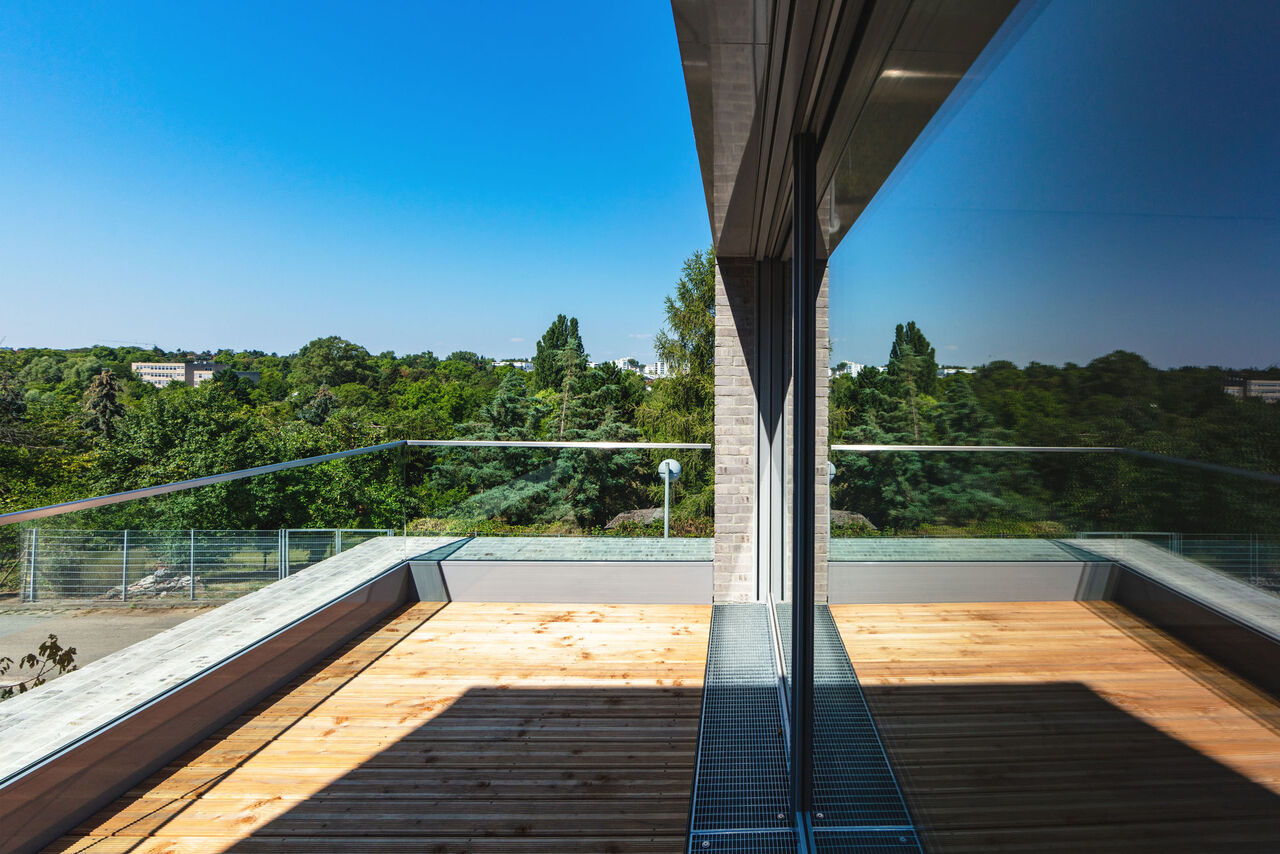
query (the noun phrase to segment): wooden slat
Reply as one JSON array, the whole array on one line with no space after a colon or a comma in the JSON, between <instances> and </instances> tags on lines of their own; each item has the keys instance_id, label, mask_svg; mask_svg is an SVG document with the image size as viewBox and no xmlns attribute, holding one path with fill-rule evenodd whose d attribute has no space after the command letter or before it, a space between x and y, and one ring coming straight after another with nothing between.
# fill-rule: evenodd
<instances>
[{"instance_id":1,"label":"wooden slat","mask_svg":"<svg viewBox=\"0 0 1280 854\"><path fill-rule=\"evenodd\" d=\"M1112 603L1043 602L832 606L832 611L931 852L1280 852L1280 702Z\"/></svg>"},{"instance_id":2,"label":"wooden slat","mask_svg":"<svg viewBox=\"0 0 1280 854\"><path fill-rule=\"evenodd\" d=\"M455 851L494 852L650 852L683 850L711 608L703 606L579 606L454 603L437 612L433 604L410 607L213 736L67 836L49 850L110 852L308 851L312 852Z\"/></svg>"}]
</instances>

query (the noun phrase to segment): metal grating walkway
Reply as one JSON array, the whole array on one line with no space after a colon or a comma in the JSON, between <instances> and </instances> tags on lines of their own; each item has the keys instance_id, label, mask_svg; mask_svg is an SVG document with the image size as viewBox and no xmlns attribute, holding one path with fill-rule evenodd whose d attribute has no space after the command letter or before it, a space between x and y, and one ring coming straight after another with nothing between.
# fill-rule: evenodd
<instances>
[{"instance_id":1,"label":"metal grating walkway","mask_svg":"<svg viewBox=\"0 0 1280 854\"><path fill-rule=\"evenodd\" d=\"M767 604L716 604L713 609L709 642L697 766L690 823L690 852L795 852L789 804L788 779L783 717L778 692L778 675Z\"/></svg>"},{"instance_id":2,"label":"metal grating walkway","mask_svg":"<svg viewBox=\"0 0 1280 854\"><path fill-rule=\"evenodd\" d=\"M921 849L914 831L908 829L904 831L862 830L814 831L815 854L920 854Z\"/></svg>"},{"instance_id":3,"label":"metal grating walkway","mask_svg":"<svg viewBox=\"0 0 1280 854\"><path fill-rule=\"evenodd\" d=\"M766 604L722 604L713 607L688 851L733 854L788 854L802 849L790 825L789 766L783 729L788 726L778 692L779 665ZM853 668L828 606L818 605L814 617L814 800L812 849L813 854L920 854L920 844ZM789 655L791 622L789 603L776 609L784 656Z\"/></svg>"},{"instance_id":4,"label":"metal grating walkway","mask_svg":"<svg viewBox=\"0 0 1280 854\"><path fill-rule=\"evenodd\" d=\"M912 823L857 678L829 609L826 605L817 605L814 616L814 827L875 827L910 832Z\"/></svg>"}]
</instances>

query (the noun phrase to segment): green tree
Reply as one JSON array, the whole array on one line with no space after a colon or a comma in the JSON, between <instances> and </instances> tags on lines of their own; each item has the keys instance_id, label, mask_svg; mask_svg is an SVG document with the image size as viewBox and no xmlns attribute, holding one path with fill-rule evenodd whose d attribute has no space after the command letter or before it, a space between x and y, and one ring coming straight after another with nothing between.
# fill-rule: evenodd
<instances>
[{"instance_id":1,"label":"green tree","mask_svg":"<svg viewBox=\"0 0 1280 854\"><path fill-rule=\"evenodd\" d=\"M684 261L681 275L676 284L675 293L664 298L667 325L655 338L654 348L658 358L667 363L669 372L710 379L713 371L715 344L715 259L714 248L704 252L696 250Z\"/></svg>"},{"instance_id":2,"label":"green tree","mask_svg":"<svg viewBox=\"0 0 1280 854\"><path fill-rule=\"evenodd\" d=\"M321 426L327 421L332 412L340 406L337 396L330 390L328 386L322 385L317 392L298 412L298 418L303 421L314 426Z\"/></svg>"},{"instance_id":3,"label":"green tree","mask_svg":"<svg viewBox=\"0 0 1280 854\"><path fill-rule=\"evenodd\" d=\"M316 339L303 346L291 364L289 379L294 387L307 387L316 388L323 385L333 387L353 382L370 384L377 376L372 357L365 348L337 336Z\"/></svg>"},{"instance_id":4,"label":"green tree","mask_svg":"<svg viewBox=\"0 0 1280 854\"><path fill-rule=\"evenodd\" d=\"M23 389L12 373L6 371L0 372L0 443L17 444L19 438L25 431L27 405L23 396Z\"/></svg>"},{"instance_id":5,"label":"green tree","mask_svg":"<svg viewBox=\"0 0 1280 854\"><path fill-rule=\"evenodd\" d=\"M906 325L898 324L895 330L895 337L891 349L888 366L891 376L899 372L909 350L913 357L910 370L916 389L920 394L934 395L937 385L938 367L935 350L914 321L909 321Z\"/></svg>"},{"instance_id":6,"label":"green tree","mask_svg":"<svg viewBox=\"0 0 1280 854\"><path fill-rule=\"evenodd\" d=\"M665 298L666 326L655 339L655 350L659 358L668 363L669 375L654 381L647 396L636 409L635 422L649 441L712 442L714 433L715 263L714 250L704 252L696 250L685 259L673 293ZM714 471L709 455L699 454L682 461L684 473L673 494L673 515L679 518L710 518L714 504ZM661 456L650 461L655 468Z\"/></svg>"},{"instance_id":7,"label":"green tree","mask_svg":"<svg viewBox=\"0 0 1280 854\"><path fill-rule=\"evenodd\" d=\"M119 399L121 388L113 372L108 369L104 369L93 378L83 396L82 407L87 415L89 428L105 439L110 439L114 432L116 423L125 413L125 408Z\"/></svg>"},{"instance_id":8,"label":"green tree","mask_svg":"<svg viewBox=\"0 0 1280 854\"><path fill-rule=\"evenodd\" d=\"M559 314L537 343L533 360L534 368L532 382L534 391L550 389L558 392L563 389L566 371L585 368L587 360L583 343L579 332L578 319Z\"/></svg>"},{"instance_id":9,"label":"green tree","mask_svg":"<svg viewBox=\"0 0 1280 854\"><path fill-rule=\"evenodd\" d=\"M659 441L710 442L713 434L715 319L714 309L715 273L714 249L704 252L695 250L684 262L674 293L665 298L666 327L655 338L655 350L659 358L668 363L669 376L654 381L649 396L637 411L636 420L649 439Z\"/></svg>"}]
</instances>

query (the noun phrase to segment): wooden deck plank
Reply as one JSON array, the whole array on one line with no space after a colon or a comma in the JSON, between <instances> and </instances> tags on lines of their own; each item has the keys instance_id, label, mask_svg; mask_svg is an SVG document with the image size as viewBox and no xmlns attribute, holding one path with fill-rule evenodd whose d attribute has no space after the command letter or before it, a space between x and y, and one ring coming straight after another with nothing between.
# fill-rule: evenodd
<instances>
[{"instance_id":1,"label":"wooden deck plank","mask_svg":"<svg viewBox=\"0 0 1280 854\"><path fill-rule=\"evenodd\" d=\"M1280 702L1111 603L1042 602L832 606L832 611L931 852L1272 852L1280 850Z\"/></svg>"},{"instance_id":2,"label":"wooden deck plank","mask_svg":"<svg viewBox=\"0 0 1280 854\"><path fill-rule=\"evenodd\" d=\"M711 609L706 606L584 606L453 603L410 607L223 729L49 849L68 852L350 851L675 852L683 849Z\"/></svg>"}]
</instances>

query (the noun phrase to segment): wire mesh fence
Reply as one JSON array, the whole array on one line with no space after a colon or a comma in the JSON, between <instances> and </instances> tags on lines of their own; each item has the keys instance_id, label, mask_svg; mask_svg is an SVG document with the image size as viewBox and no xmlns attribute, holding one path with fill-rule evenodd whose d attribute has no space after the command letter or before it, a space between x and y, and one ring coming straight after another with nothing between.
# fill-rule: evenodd
<instances>
[{"instance_id":1,"label":"wire mesh fence","mask_svg":"<svg viewBox=\"0 0 1280 854\"><path fill-rule=\"evenodd\" d=\"M102 530L31 528L23 532L19 561L21 597L27 601L85 601L230 600L287 576L375 537L393 535L392 529L173 530Z\"/></svg>"}]
</instances>

